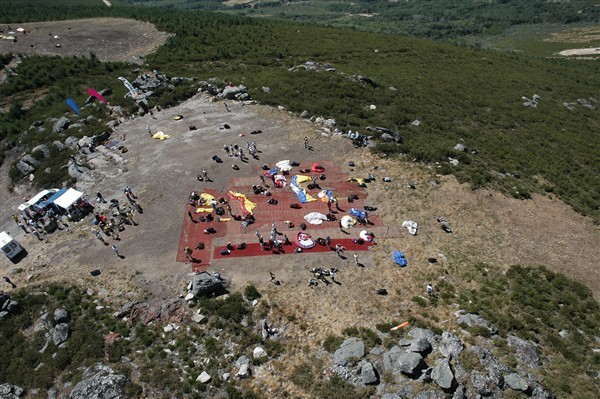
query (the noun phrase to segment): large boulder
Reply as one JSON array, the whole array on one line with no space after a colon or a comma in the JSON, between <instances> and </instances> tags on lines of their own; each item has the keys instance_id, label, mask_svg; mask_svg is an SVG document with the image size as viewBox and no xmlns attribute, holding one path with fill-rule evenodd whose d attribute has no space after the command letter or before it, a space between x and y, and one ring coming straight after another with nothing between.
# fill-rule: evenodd
<instances>
[{"instance_id":1,"label":"large boulder","mask_svg":"<svg viewBox=\"0 0 600 399\"><path fill-rule=\"evenodd\" d=\"M44 158L49 158L50 156L50 151L49 147L45 144L40 144L32 149L31 152L32 153L39 151L43 153Z\"/></svg>"},{"instance_id":2,"label":"large boulder","mask_svg":"<svg viewBox=\"0 0 600 399\"><path fill-rule=\"evenodd\" d=\"M485 396L489 396L493 394L496 388L496 386L492 380L485 374L478 371L472 371L471 376L471 382L474 388L479 395Z\"/></svg>"},{"instance_id":3,"label":"large boulder","mask_svg":"<svg viewBox=\"0 0 600 399\"><path fill-rule=\"evenodd\" d=\"M378 380L377 374L371 362L364 360L361 365L360 370L360 382L365 385L375 384Z\"/></svg>"},{"instance_id":4,"label":"large boulder","mask_svg":"<svg viewBox=\"0 0 600 399\"><path fill-rule=\"evenodd\" d=\"M108 366L102 364L98 364L85 370L82 378L80 382L76 384L68 397L70 399L113 399L126 397L125 386L128 379L125 375L117 374Z\"/></svg>"},{"instance_id":5,"label":"large boulder","mask_svg":"<svg viewBox=\"0 0 600 399\"><path fill-rule=\"evenodd\" d=\"M65 309L59 308L55 310L54 315L54 320L57 324L69 322L69 317L68 313Z\"/></svg>"},{"instance_id":6,"label":"large boulder","mask_svg":"<svg viewBox=\"0 0 600 399\"><path fill-rule=\"evenodd\" d=\"M242 364L239 368L238 372L236 373L236 377L240 378L241 379L248 378L250 375L250 371L249 364Z\"/></svg>"},{"instance_id":7,"label":"large boulder","mask_svg":"<svg viewBox=\"0 0 600 399\"><path fill-rule=\"evenodd\" d=\"M256 359L260 359L264 358L268 356L266 352L263 348L259 347L256 347L253 351L253 358Z\"/></svg>"},{"instance_id":8,"label":"large boulder","mask_svg":"<svg viewBox=\"0 0 600 399\"><path fill-rule=\"evenodd\" d=\"M55 133L59 133L67 129L71 121L70 119L64 116L60 118L53 124L53 126L52 131Z\"/></svg>"},{"instance_id":9,"label":"large boulder","mask_svg":"<svg viewBox=\"0 0 600 399\"><path fill-rule=\"evenodd\" d=\"M411 352L402 352L399 347L395 346L384 354L384 368L389 371L396 372L401 372L408 375L416 375L426 366L421 355L419 353Z\"/></svg>"},{"instance_id":10,"label":"large boulder","mask_svg":"<svg viewBox=\"0 0 600 399\"><path fill-rule=\"evenodd\" d=\"M454 376L450 367L449 358L446 358L441 361L434 367L432 372L431 377L435 383L443 389L447 389L451 388L454 383Z\"/></svg>"},{"instance_id":11,"label":"large boulder","mask_svg":"<svg viewBox=\"0 0 600 399\"><path fill-rule=\"evenodd\" d=\"M58 346L67 340L69 335L69 325L66 323L60 323L55 326L53 332L53 341L56 346Z\"/></svg>"},{"instance_id":12,"label":"large boulder","mask_svg":"<svg viewBox=\"0 0 600 399\"><path fill-rule=\"evenodd\" d=\"M12 385L7 383L4 383L0 384L0 398L5 399L17 399L22 396L24 392L23 388L19 387L20 386Z\"/></svg>"},{"instance_id":13,"label":"large boulder","mask_svg":"<svg viewBox=\"0 0 600 399\"><path fill-rule=\"evenodd\" d=\"M211 380L211 376L205 371L204 371L197 377L196 381L200 382L201 383L206 383L210 381Z\"/></svg>"},{"instance_id":14,"label":"large boulder","mask_svg":"<svg viewBox=\"0 0 600 399\"><path fill-rule=\"evenodd\" d=\"M226 281L220 277L215 276L205 272L197 274L192 277L192 286L191 291L196 297L205 295L209 295L222 289L225 285Z\"/></svg>"},{"instance_id":15,"label":"large boulder","mask_svg":"<svg viewBox=\"0 0 600 399\"><path fill-rule=\"evenodd\" d=\"M438 348L439 351L443 356L453 358L457 358L462 351L464 346L461 340L455 335L445 331L442 334L441 341Z\"/></svg>"},{"instance_id":16,"label":"large boulder","mask_svg":"<svg viewBox=\"0 0 600 399\"><path fill-rule=\"evenodd\" d=\"M472 314L468 313L469 314L459 315L457 320L458 324L465 324L470 327L480 326L485 328L489 330L491 334L496 334L497 330L489 325L488 321L476 314Z\"/></svg>"},{"instance_id":17,"label":"large boulder","mask_svg":"<svg viewBox=\"0 0 600 399\"><path fill-rule=\"evenodd\" d=\"M243 85L239 85L241 86L228 86L224 88L222 94L221 92L221 96L225 99L230 99L232 100L243 94L247 93L247 88Z\"/></svg>"},{"instance_id":18,"label":"large boulder","mask_svg":"<svg viewBox=\"0 0 600 399\"><path fill-rule=\"evenodd\" d=\"M341 344L340 348L336 350L333 357L334 363L340 365L344 366L348 364L352 358L358 359L362 358L365 354L365 348L363 340L354 337L352 337L347 339Z\"/></svg>"},{"instance_id":19,"label":"large boulder","mask_svg":"<svg viewBox=\"0 0 600 399\"><path fill-rule=\"evenodd\" d=\"M529 387L528 381L520 376L516 373L510 373L505 375L504 376L504 380L507 386L512 389L518 391L528 391Z\"/></svg>"},{"instance_id":20,"label":"large boulder","mask_svg":"<svg viewBox=\"0 0 600 399\"><path fill-rule=\"evenodd\" d=\"M423 353L428 351L431 349L431 345L429 341L425 338L419 338L411 341L409 346L408 347L408 351L413 352Z\"/></svg>"}]
</instances>

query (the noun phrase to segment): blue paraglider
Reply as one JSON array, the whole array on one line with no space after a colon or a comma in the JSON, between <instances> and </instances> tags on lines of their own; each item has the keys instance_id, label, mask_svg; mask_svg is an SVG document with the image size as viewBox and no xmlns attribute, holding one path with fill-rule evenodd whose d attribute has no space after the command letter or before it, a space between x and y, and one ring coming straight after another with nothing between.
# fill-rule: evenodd
<instances>
[{"instance_id":1,"label":"blue paraglider","mask_svg":"<svg viewBox=\"0 0 600 399\"><path fill-rule=\"evenodd\" d=\"M395 250L393 254L393 261L401 267L406 267L408 263L406 258L403 252L399 251L400 250Z\"/></svg>"},{"instance_id":2,"label":"blue paraglider","mask_svg":"<svg viewBox=\"0 0 600 399\"><path fill-rule=\"evenodd\" d=\"M66 102L75 112L78 116L80 116L80 112L78 107L74 100L70 98L69 97L66 101Z\"/></svg>"}]
</instances>

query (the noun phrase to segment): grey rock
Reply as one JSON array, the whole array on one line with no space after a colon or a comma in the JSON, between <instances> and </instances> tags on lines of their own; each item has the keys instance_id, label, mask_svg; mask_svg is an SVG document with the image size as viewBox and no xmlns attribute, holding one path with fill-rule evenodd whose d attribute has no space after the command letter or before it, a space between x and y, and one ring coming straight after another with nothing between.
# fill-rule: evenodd
<instances>
[{"instance_id":1,"label":"grey rock","mask_svg":"<svg viewBox=\"0 0 600 399\"><path fill-rule=\"evenodd\" d=\"M425 363L423 362L423 358L419 353L411 352L402 352L399 348L395 346L391 350L384 354L384 368L393 372L401 372L410 375L415 375L425 367Z\"/></svg>"},{"instance_id":2,"label":"grey rock","mask_svg":"<svg viewBox=\"0 0 600 399\"><path fill-rule=\"evenodd\" d=\"M261 359L263 358L268 357L267 353L263 348L259 347L255 347L253 351L253 358L256 359Z\"/></svg>"},{"instance_id":3,"label":"grey rock","mask_svg":"<svg viewBox=\"0 0 600 399\"><path fill-rule=\"evenodd\" d=\"M17 310L19 306L19 302L15 300L10 300L10 299L5 302L5 309L3 309L9 312L9 313L13 313Z\"/></svg>"},{"instance_id":4,"label":"grey rock","mask_svg":"<svg viewBox=\"0 0 600 399\"><path fill-rule=\"evenodd\" d=\"M516 373L512 373L504 375L504 380L507 386L514 390L521 391L526 391L529 389L529 385L527 381Z\"/></svg>"},{"instance_id":5,"label":"grey rock","mask_svg":"<svg viewBox=\"0 0 600 399\"><path fill-rule=\"evenodd\" d=\"M418 392L414 397L413 395L413 399L445 399L445 395L436 391L426 390Z\"/></svg>"},{"instance_id":6,"label":"grey rock","mask_svg":"<svg viewBox=\"0 0 600 399\"><path fill-rule=\"evenodd\" d=\"M271 93L271 89L268 87L263 86L262 88L261 88L264 93L269 94Z\"/></svg>"},{"instance_id":7,"label":"grey rock","mask_svg":"<svg viewBox=\"0 0 600 399\"><path fill-rule=\"evenodd\" d=\"M204 371L197 377L196 381L200 382L201 383L206 383L210 381L211 380L211 376L205 371Z\"/></svg>"},{"instance_id":8,"label":"grey rock","mask_svg":"<svg viewBox=\"0 0 600 399\"><path fill-rule=\"evenodd\" d=\"M35 169L34 167L27 163L22 160L20 160L16 163L16 167L22 175L27 175L34 171Z\"/></svg>"},{"instance_id":9,"label":"grey rock","mask_svg":"<svg viewBox=\"0 0 600 399\"><path fill-rule=\"evenodd\" d=\"M50 388L47 393L48 397L48 399L56 399L57 395L57 392L55 388Z\"/></svg>"},{"instance_id":10,"label":"grey rock","mask_svg":"<svg viewBox=\"0 0 600 399\"><path fill-rule=\"evenodd\" d=\"M443 356L453 358L457 358L462 351L464 346L461 340L455 335L445 331L442 335L441 341L438 349Z\"/></svg>"},{"instance_id":11,"label":"grey rock","mask_svg":"<svg viewBox=\"0 0 600 399\"><path fill-rule=\"evenodd\" d=\"M452 399L464 399L465 397L465 392L466 390L464 386L460 385L459 385L454 392Z\"/></svg>"},{"instance_id":12,"label":"grey rock","mask_svg":"<svg viewBox=\"0 0 600 399\"><path fill-rule=\"evenodd\" d=\"M250 376L250 369L248 364L242 364L239 369L237 373L236 372L236 377L241 378L241 379L246 378Z\"/></svg>"},{"instance_id":13,"label":"grey rock","mask_svg":"<svg viewBox=\"0 0 600 399\"><path fill-rule=\"evenodd\" d=\"M443 389L447 389L451 388L454 382L454 376L450 367L449 358L445 358L436 365L433 369L431 376L433 380L439 386Z\"/></svg>"},{"instance_id":14,"label":"grey rock","mask_svg":"<svg viewBox=\"0 0 600 399\"><path fill-rule=\"evenodd\" d=\"M532 399L555 399L556 396L551 392L546 390L540 386L538 386L534 388L534 389L531 396Z\"/></svg>"},{"instance_id":15,"label":"grey rock","mask_svg":"<svg viewBox=\"0 0 600 399\"><path fill-rule=\"evenodd\" d=\"M30 129L34 129L43 126L44 122L45 121L39 120L32 122L31 126L30 124Z\"/></svg>"},{"instance_id":16,"label":"grey rock","mask_svg":"<svg viewBox=\"0 0 600 399\"><path fill-rule=\"evenodd\" d=\"M0 321L2 321L8 318L10 314L8 311L0 311Z\"/></svg>"},{"instance_id":17,"label":"grey rock","mask_svg":"<svg viewBox=\"0 0 600 399\"><path fill-rule=\"evenodd\" d=\"M304 110L300 115L301 118L308 118L309 116L309 112L306 110Z\"/></svg>"},{"instance_id":18,"label":"grey rock","mask_svg":"<svg viewBox=\"0 0 600 399\"><path fill-rule=\"evenodd\" d=\"M50 157L50 150L48 146L44 144L40 144L32 149L31 152L33 153L39 151L41 151L46 159Z\"/></svg>"},{"instance_id":19,"label":"grey rock","mask_svg":"<svg viewBox=\"0 0 600 399\"><path fill-rule=\"evenodd\" d=\"M193 321L199 324L204 323L202 322L206 321L206 316L196 313L194 313L191 318Z\"/></svg>"},{"instance_id":20,"label":"grey rock","mask_svg":"<svg viewBox=\"0 0 600 399\"><path fill-rule=\"evenodd\" d=\"M507 338L508 346L514 348L515 352L515 357L520 361L524 363L527 367L535 369L541 367L541 359L537 352L537 345L530 341L524 340L515 336L510 336L510 334Z\"/></svg>"},{"instance_id":21,"label":"grey rock","mask_svg":"<svg viewBox=\"0 0 600 399\"><path fill-rule=\"evenodd\" d=\"M413 352L423 353L428 351L431 349L431 345L427 339L425 338L420 338L412 340L408 348L408 351Z\"/></svg>"},{"instance_id":22,"label":"grey rock","mask_svg":"<svg viewBox=\"0 0 600 399\"><path fill-rule=\"evenodd\" d=\"M331 72L335 72L335 68L331 64L312 61L308 61L303 64L292 67L287 70L292 72L297 70L302 69L309 71L318 72L324 71Z\"/></svg>"},{"instance_id":23,"label":"grey rock","mask_svg":"<svg viewBox=\"0 0 600 399\"><path fill-rule=\"evenodd\" d=\"M356 81L360 82L361 83L365 83L370 85L373 87L378 87L378 84L371 78L361 75L360 75L356 74L358 75L353 75L352 78Z\"/></svg>"},{"instance_id":24,"label":"grey rock","mask_svg":"<svg viewBox=\"0 0 600 399\"><path fill-rule=\"evenodd\" d=\"M377 375L372 363L368 361L363 361L360 370L360 382L365 385L375 384L378 380Z\"/></svg>"},{"instance_id":25,"label":"grey rock","mask_svg":"<svg viewBox=\"0 0 600 399\"><path fill-rule=\"evenodd\" d=\"M381 396L381 399L401 399L400 396L395 393L386 393Z\"/></svg>"},{"instance_id":26,"label":"grey rock","mask_svg":"<svg viewBox=\"0 0 600 399\"><path fill-rule=\"evenodd\" d=\"M369 352L370 354L376 356L380 356L383 352L384 354L384 349L380 347L373 347Z\"/></svg>"},{"instance_id":27,"label":"grey rock","mask_svg":"<svg viewBox=\"0 0 600 399\"><path fill-rule=\"evenodd\" d=\"M490 326L487 320L478 315L474 314L465 314L459 316L457 320L458 324L465 324L470 327L479 326L483 327L489 330L491 334L497 334L497 329Z\"/></svg>"},{"instance_id":28,"label":"grey rock","mask_svg":"<svg viewBox=\"0 0 600 399\"><path fill-rule=\"evenodd\" d=\"M64 150L66 148L64 144L61 142L57 140L53 141L52 145L58 149L60 151Z\"/></svg>"},{"instance_id":29,"label":"grey rock","mask_svg":"<svg viewBox=\"0 0 600 399\"><path fill-rule=\"evenodd\" d=\"M564 339L564 338L568 337L569 333L570 332L566 329L561 329L563 330L559 331L558 335L562 338Z\"/></svg>"},{"instance_id":30,"label":"grey rock","mask_svg":"<svg viewBox=\"0 0 600 399\"><path fill-rule=\"evenodd\" d=\"M363 340L354 337L352 337L347 339L341 344L340 348L336 350L333 357L334 363L343 366L347 365L352 358L361 359L365 354L365 348Z\"/></svg>"},{"instance_id":31,"label":"grey rock","mask_svg":"<svg viewBox=\"0 0 600 399\"><path fill-rule=\"evenodd\" d=\"M115 114L118 115L123 115L124 113L124 109L120 106L107 106L107 107L109 110L111 115Z\"/></svg>"},{"instance_id":32,"label":"grey rock","mask_svg":"<svg viewBox=\"0 0 600 399\"><path fill-rule=\"evenodd\" d=\"M241 94L246 93L247 93L247 89L244 85L241 85L237 86L228 86L224 88L220 96L226 99L230 99L232 100L237 98L235 97Z\"/></svg>"},{"instance_id":33,"label":"grey rock","mask_svg":"<svg viewBox=\"0 0 600 399\"><path fill-rule=\"evenodd\" d=\"M468 148L463 144L461 143L457 143L454 148L456 151L463 152L468 152Z\"/></svg>"},{"instance_id":34,"label":"grey rock","mask_svg":"<svg viewBox=\"0 0 600 399\"><path fill-rule=\"evenodd\" d=\"M472 371L471 376L471 382L473 386L477 393L483 396L487 396L491 395L494 391L496 387L495 385L487 375L482 373L478 371Z\"/></svg>"},{"instance_id":35,"label":"grey rock","mask_svg":"<svg viewBox=\"0 0 600 399\"><path fill-rule=\"evenodd\" d=\"M40 165L40 161L28 154L22 157L20 161L24 162L30 165L35 168L36 168Z\"/></svg>"},{"instance_id":36,"label":"grey rock","mask_svg":"<svg viewBox=\"0 0 600 399\"><path fill-rule=\"evenodd\" d=\"M60 323L65 323L69 321L69 317L68 313L65 309L59 308L55 310L54 315L54 320L57 324Z\"/></svg>"},{"instance_id":37,"label":"grey rock","mask_svg":"<svg viewBox=\"0 0 600 399\"><path fill-rule=\"evenodd\" d=\"M83 124L79 123L72 123L74 124L70 124L68 128L69 130L83 127Z\"/></svg>"},{"instance_id":38,"label":"grey rock","mask_svg":"<svg viewBox=\"0 0 600 399\"><path fill-rule=\"evenodd\" d=\"M195 274L192 279L192 287L191 292L197 297L210 294L220 290L224 287L228 285L228 281L220 277L215 276L206 272Z\"/></svg>"},{"instance_id":39,"label":"grey rock","mask_svg":"<svg viewBox=\"0 0 600 399\"><path fill-rule=\"evenodd\" d=\"M53 126L52 131L55 133L59 133L67 129L71 121L70 119L64 116L60 118L53 124Z\"/></svg>"},{"instance_id":40,"label":"grey rock","mask_svg":"<svg viewBox=\"0 0 600 399\"><path fill-rule=\"evenodd\" d=\"M116 317L121 318L129 314L136 305L139 304L139 301L130 301L123 305L119 311L116 315Z\"/></svg>"},{"instance_id":41,"label":"grey rock","mask_svg":"<svg viewBox=\"0 0 600 399\"><path fill-rule=\"evenodd\" d=\"M22 396L24 392L23 388L20 387L16 385L12 385L7 383L4 383L0 384L0 398L5 399L17 399Z\"/></svg>"},{"instance_id":42,"label":"grey rock","mask_svg":"<svg viewBox=\"0 0 600 399\"><path fill-rule=\"evenodd\" d=\"M242 355L236 360L235 364L239 369L243 364L249 365L250 361L245 355Z\"/></svg>"},{"instance_id":43,"label":"grey rock","mask_svg":"<svg viewBox=\"0 0 600 399\"><path fill-rule=\"evenodd\" d=\"M71 149L75 149L77 148L77 144L79 140L79 138L73 136L69 136L66 140L65 138L64 145L67 147Z\"/></svg>"},{"instance_id":44,"label":"grey rock","mask_svg":"<svg viewBox=\"0 0 600 399\"><path fill-rule=\"evenodd\" d=\"M117 374L109 367L102 364L98 364L85 370L81 381L77 383L67 398L72 399L113 399L126 397L125 392L125 386L128 379L125 375Z\"/></svg>"},{"instance_id":45,"label":"grey rock","mask_svg":"<svg viewBox=\"0 0 600 399\"><path fill-rule=\"evenodd\" d=\"M53 341L56 346L58 346L67 340L69 335L69 325L66 323L60 323L55 326L53 330Z\"/></svg>"},{"instance_id":46,"label":"grey rock","mask_svg":"<svg viewBox=\"0 0 600 399\"><path fill-rule=\"evenodd\" d=\"M336 123L335 119L326 119L323 123L324 126L328 128L331 128L335 127Z\"/></svg>"},{"instance_id":47,"label":"grey rock","mask_svg":"<svg viewBox=\"0 0 600 399\"><path fill-rule=\"evenodd\" d=\"M430 344L434 347L436 346L438 341L441 337L430 330L416 327L414 328L413 328L408 332L408 336L418 339L420 338L424 338L428 340Z\"/></svg>"}]
</instances>

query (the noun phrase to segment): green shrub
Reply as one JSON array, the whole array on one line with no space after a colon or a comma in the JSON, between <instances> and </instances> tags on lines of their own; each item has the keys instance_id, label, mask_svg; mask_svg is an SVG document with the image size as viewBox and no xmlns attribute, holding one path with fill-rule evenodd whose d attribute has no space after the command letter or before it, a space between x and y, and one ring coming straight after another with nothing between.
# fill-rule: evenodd
<instances>
[{"instance_id":1,"label":"green shrub","mask_svg":"<svg viewBox=\"0 0 600 399\"><path fill-rule=\"evenodd\" d=\"M343 337L338 336L334 335L328 335L323 342L323 348L328 352L332 353L336 351L340 346L344 340Z\"/></svg>"},{"instance_id":2,"label":"green shrub","mask_svg":"<svg viewBox=\"0 0 600 399\"><path fill-rule=\"evenodd\" d=\"M262 296L254 285L249 285L245 287L244 292L244 296L250 301L261 298L261 296Z\"/></svg>"}]
</instances>

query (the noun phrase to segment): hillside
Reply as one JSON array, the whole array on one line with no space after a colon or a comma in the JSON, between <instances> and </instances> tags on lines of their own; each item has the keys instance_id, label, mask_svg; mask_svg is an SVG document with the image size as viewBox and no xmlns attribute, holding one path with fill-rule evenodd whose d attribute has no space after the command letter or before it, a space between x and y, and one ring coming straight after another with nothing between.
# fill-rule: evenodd
<instances>
[{"instance_id":1,"label":"hillside","mask_svg":"<svg viewBox=\"0 0 600 399\"><path fill-rule=\"evenodd\" d=\"M0 85L2 160L2 225L25 245L29 254L15 266L2 256L1 269L17 285L0 296L0 348L9 360L0 364L0 373L12 386L0 388L22 397L80 397L99 392L125 397L298 398L328 397L441 398L481 395L517 398L592 398L598 391L599 250L600 190L597 87L600 66L590 60L547 59L462 48L427 40L204 13L87 1L76 7L60 0L38 4L22 0L0 10L0 22L27 30L13 45L0 43L6 81ZM293 193L287 189L271 189L279 205L251 192L262 166L284 159L300 161L299 170L317 161L327 166L321 187L341 187L339 218L352 207L371 205L376 246L356 254L308 253L258 254L236 257L216 256L228 242L256 244L255 229L267 236L273 220L291 238L300 229L284 222ZM94 237L90 217L38 239L18 228L10 218L16 205L39 188L64 185L84 191L92 199L96 191L126 203L122 187L131 186L143 208L118 236L102 235L109 244L119 245L119 257ZM258 223L245 230L234 220L213 223L219 232L210 239L202 233L205 221L188 222L190 191L224 193L234 188L256 200ZM187 299L192 268L208 261L210 269L230 281L227 296ZM255 140L260 153L245 162L225 156L224 145ZM307 228L314 237L329 235L336 242L356 236L361 227L342 232L334 221ZM199 262L187 261L181 251L195 229L208 248L193 251ZM311 268L337 268L338 274L307 287ZM401 269L391 261L393 250L403 250L410 264ZM134 102L118 78L127 77L141 93ZM87 99L90 86L103 91L108 105ZM400 224L407 219L419 222L418 235L411 235ZM346 178L371 176L361 190ZM169 133L166 141L150 139L147 130ZM62 46L40 55L54 43L49 33L60 35ZM353 142L345 134L351 130L372 138ZM64 101L68 97L80 105L80 117ZM95 210L110 215L108 204L94 202ZM362 197L355 203L345 197L353 190ZM390 328L406 321L409 326L392 333ZM90 152L91 136L103 137ZM227 90L239 93L237 99L224 97ZM268 279L272 271L280 281L279 286ZM440 229L442 217L453 232ZM325 207L317 201L303 209ZM34 169L23 173L23 161ZM197 178L206 170L210 181ZM313 149L302 146L306 136Z\"/></svg>"}]
</instances>

